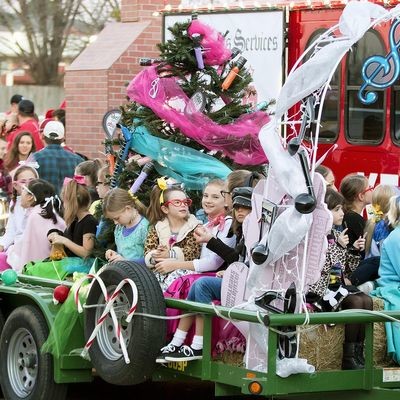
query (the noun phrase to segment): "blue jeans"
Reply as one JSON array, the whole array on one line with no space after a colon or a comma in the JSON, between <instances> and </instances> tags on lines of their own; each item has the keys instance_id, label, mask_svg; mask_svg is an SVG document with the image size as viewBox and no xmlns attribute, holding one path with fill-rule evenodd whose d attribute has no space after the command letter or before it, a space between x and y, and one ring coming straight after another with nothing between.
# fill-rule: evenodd
<instances>
[{"instance_id":1,"label":"blue jeans","mask_svg":"<svg viewBox=\"0 0 400 400\"><path fill-rule=\"evenodd\" d=\"M194 301L202 303L209 304L214 300L221 300L221 294L222 278L216 277L206 276L198 279L193 283L191 287L188 295L187 300Z\"/></svg>"}]
</instances>

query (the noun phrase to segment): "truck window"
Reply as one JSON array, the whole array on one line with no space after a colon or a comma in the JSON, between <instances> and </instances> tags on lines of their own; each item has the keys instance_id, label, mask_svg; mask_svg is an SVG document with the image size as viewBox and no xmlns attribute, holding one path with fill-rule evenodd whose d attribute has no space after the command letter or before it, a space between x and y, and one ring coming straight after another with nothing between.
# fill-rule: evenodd
<instances>
[{"instance_id":1,"label":"truck window","mask_svg":"<svg viewBox=\"0 0 400 400\"><path fill-rule=\"evenodd\" d=\"M325 100L321 120L321 125L319 135L319 141L325 143L336 141L339 131L339 93L340 71L340 67L338 67L335 72L331 80L330 89L328 89ZM317 29L310 37L305 48L308 48L316 38L326 31L326 29ZM318 107L316 107L316 116L318 112ZM305 57L306 61L309 57Z\"/></svg>"},{"instance_id":2,"label":"truck window","mask_svg":"<svg viewBox=\"0 0 400 400\"><path fill-rule=\"evenodd\" d=\"M346 99L345 108L345 126L346 138L350 143L359 142L377 143L383 142L384 132L384 115L385 101L384 90L376 90L377 96L376 102L370 105L363 104L358 98L358 92L362 83L362 67L366 59L373 55L385 55L384 45L379 35L376 31L370 30L353 46L353 50L348 53L346 66L347 74Z\"/></svg>"},{"instance_id":3,"label":"truck window","mask_svg":"<svg viewBox=\"0 0 400 400\"><path fill-rule=\"evenodd\" d=\"M393 98L392 102L392 106L391 115L394 115L394 124L393 129L394 135L393 140L396 144L400 145L400 86L397 85L392 87Z\"/></svg>"}]
</instances>

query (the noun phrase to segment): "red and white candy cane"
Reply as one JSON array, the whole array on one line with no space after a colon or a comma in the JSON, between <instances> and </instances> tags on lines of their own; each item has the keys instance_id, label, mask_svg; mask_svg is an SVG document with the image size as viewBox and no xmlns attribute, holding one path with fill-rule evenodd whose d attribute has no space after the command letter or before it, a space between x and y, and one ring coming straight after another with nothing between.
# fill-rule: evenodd
<instances>
[{"instance_id":1,"label":"red and white candy cane","mask_svg":"<svg viewBox=\"0 0 400 400\"><path fill-rule=\"evenodd\" d=\"M125 361L128 365L130 362L120 325L118 321L113 305L123 286L128 283L131 287L133 296L132 303L127 315L126 322L130 322L136 309L138 298L138 292L135 283L130 279L123 279L115 289L111 296L109 296L103 281L97 274L89 274L79 282L75 295L75 301L78 307L78 310L82 310L79 298L79 290L83 282L87 279L93 279L97 281L103 293L105 300L105 308L86 344L81 354L82 357L87 357L88 352L108 314L111 316L114 326L115 332L118 338Z\"/></svg>"}]
</instances>

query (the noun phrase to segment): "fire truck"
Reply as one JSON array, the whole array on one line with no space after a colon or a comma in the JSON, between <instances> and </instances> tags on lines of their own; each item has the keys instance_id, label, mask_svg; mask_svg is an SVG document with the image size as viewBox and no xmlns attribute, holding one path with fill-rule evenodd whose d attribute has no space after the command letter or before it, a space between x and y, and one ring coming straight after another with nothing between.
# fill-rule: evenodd
<instances>
[{"instance_id":1,"label":"fire truck","mask_svg":"<svg viewBox=\"0 0 400 400\"><path fill-rule=\"evenodd\" d=\"M377 100L371 104L363 104L358 97L358 93L363 83L361 73L364 62L371 56L380 55L384 57L391 53L390 42L390 32L391 22L387 20L367 32L342 59L335 72L324 103L319 136L318 158L324 154L335 145L335 150L329 153L323 164L332 169L338 183L346 174L355 172L368 176L371 186L381 183L398 185L400 145L400 115L398 110L400 98L400 86L398 81L386 89L381 88L377 89ZM221 32L226 32L227 43L232 47L237 47L249 61L254 71L253 77L258 93L258 102L277 97L286 76L299 58L317 37L337 23L347 1L304 1L269 3L267 8L258 7L241 9L234 6L220 10L197 10L199 18L215 27ZM165 38L168 38L167 27L179 20L187 19L190 14L175 11L169 7L164 18ZM398 1L371 1L371 3L393 7Z\"/></svg>"}]
</instances>

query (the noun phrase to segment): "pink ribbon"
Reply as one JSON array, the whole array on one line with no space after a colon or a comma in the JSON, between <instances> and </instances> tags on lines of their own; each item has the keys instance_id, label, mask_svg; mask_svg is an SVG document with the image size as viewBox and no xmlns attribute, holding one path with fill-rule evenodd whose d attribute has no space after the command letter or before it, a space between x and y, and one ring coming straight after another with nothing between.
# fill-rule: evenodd
<instances>
[{"instance_id":1,"label":"pink ribbon","mask_svg":"<svg viewBox=\"0 0 400 400\"><path fill-rule=\"evenodd\" d=\"M67 177L64 178L63 185L64 186L69 183L69 182L74 181L78 184L86 186L85 177L81 175L74 175L73 178Z\"/></svg>"},{"instance_id":2,"label":"pink ribbon","mask_svg":"<svg viewBox=\"0 0 400 400\"><path fill-rule=\"evenodd\" d=\"M218 231L222 231L224 229L225 223L225 214L221 214L219 215L213 219L209 219L209 220L207 223L207 227L213 227L218 226Z\"/></svg>"}]
</instances>

